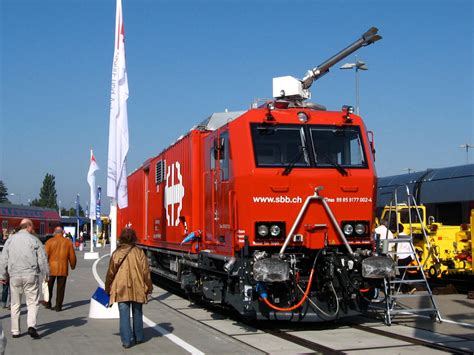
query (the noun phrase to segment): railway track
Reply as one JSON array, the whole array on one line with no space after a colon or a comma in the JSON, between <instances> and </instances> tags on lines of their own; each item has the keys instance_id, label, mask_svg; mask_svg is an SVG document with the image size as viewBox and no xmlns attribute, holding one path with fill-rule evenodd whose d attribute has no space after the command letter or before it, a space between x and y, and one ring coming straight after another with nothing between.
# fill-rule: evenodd
<instances>
[{"instance_id":1,"label":"railway track","mask_svg":"<svg viewBox=\"0 0 474 355\"><path fill-rule=\"evenodd\" d=\"M237 340L253 347L257 353L269 353L268 348L264 343L269 336L278 341L287 344L292 344L298 353L344 354L363 351L391 351L395 350L400 353L417 351L423 353L423 349L428 352L435 351L453 354L472 354L472 352L458 347L442 344L440 340L436 342L396 333L393 326L385 329L378 323L375 327L366 324L374 323L372 318L358 317L357 322L345 320L325 323L298 323L261 321L251 321L243 319L235 312L226 308L194 300L192 308L201 308L210 312L210 316L206 318L193 316L188 312L190 307L176 308L166 303L166 299L161 299L159 302L204 326L210 326L210 319L219 319L226 320L234 326L240 326L243 331L232 332L226 331L225 327L213 327L218 331ZM180 297L184 300L188 300L186 294L179 289L165 285L166 291ZM347 341L341 342L340 340L350 336L354 336L356 334L353 344L347 346ZM459 338L460 343L470 339ZM431 338L436 338L436 332ZM439 334L440 339L445 335ZM160 281L160 288L164 286ZM261 337L261 342L257 341Z\"/></svg>"}]
</instances>

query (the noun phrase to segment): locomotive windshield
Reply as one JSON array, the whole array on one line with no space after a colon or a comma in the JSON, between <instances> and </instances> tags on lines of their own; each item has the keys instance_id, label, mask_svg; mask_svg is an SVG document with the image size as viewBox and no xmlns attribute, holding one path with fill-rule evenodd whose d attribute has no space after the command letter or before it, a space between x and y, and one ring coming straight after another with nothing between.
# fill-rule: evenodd
<instances>
[{"instance_id":1,"label":"locomotive windshield","mask_svg":"<svg viewBox=\"0 0 474 355\"><path fill-rule=\"evenodd\" d=\"M305 147L304 131L302 126L292 125L285 126L281 125L275 127L271 127L259 125L253 125L252 129L252 133L254 140L254 149L257 166L278 167L284 167L290 164L297 166L310 166L310 162L307 152L302 148Z\"/></svg>"},{"instance_id":2,"label":"locomotive windshield","mask_svg":"<svg viewBox=\"0 0 474 355\"><path fill-rule=\"evenodd\" d=\"M331 126L312 126L310 129L314 152L316 166L321 167L327 166L356 167L367 167L366 163L360 133L358 127L345 127L343 128Z\"/></svg>"},{"instance_id":3,"label":"locomotive windshield","mask_svg":"<svg viewBox=\"0 0 474 355\"><path fill-rule=\"evenodd\" d=\"M324 168L333 167L345 174L344 168L366 168L367 166L359 127L345 127L325 125L282 125L272 126L261 124L252 124L251 127L256 165L260 167L319 167Z\"/></svg>"}]
</instances>

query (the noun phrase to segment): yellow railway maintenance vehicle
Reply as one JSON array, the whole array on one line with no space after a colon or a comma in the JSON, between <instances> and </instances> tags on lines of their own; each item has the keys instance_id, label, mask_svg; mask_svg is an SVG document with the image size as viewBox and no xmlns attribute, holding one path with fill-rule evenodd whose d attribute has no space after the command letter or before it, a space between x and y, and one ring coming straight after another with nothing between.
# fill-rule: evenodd
<instances>
[{"instance_id":1,"label":"yellow railway maintenance vehicle","mask_svg":"<svg viewBox=\"0 0 474 355\"><path fill-rule=\"evenodd\" d=\"M409 206L406 204L398 204L384 207L381 218L388 220L390 230L396 235L397 225L402 224L406 233L413 235L413 242L424 269L430 278L436 278L455 274L474 275L474 264L472 256L472 251L474 248L474 242L472 230L474 223L474 210L471 209L470 224L463 224L459 226L445 225L435 221L432 216L427 217L425 205L413 206Z\"/></svg>"}]
</instances>

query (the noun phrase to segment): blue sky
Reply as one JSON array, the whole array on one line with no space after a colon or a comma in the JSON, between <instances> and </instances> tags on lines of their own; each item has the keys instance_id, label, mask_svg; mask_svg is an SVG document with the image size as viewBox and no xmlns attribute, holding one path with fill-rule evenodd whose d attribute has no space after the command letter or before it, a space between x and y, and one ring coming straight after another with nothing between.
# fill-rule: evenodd
<instances>
[{"instance_id":1,"label":"blue sky","mask_svg":"<svg viewBox=\"0 0 474 355\"><path fill-rule=\"evenodd\" d=\"M311 1L307 0L199 1L123 0L127 62L130 96L128 107L130 140L128 162L129 172L160 151L194 125L214 112L247 109L255 98L270 98L272 93L272 77L287 75L302 78L307 70L321 63L357 38L371 26L377 26L384 39L359 51L357 56L368 64L369 70L360 74L360 110L368 128L375 132L378 176L404 173L404 168L419 170L465 164L466 156L459 144L474 144L473 91L473 6L470 0ZM86 178L89 163L89 148L93 148L101 170L96 173L98 184L105 187L111 74L115 19L115 0L0 0L0 178L15 196L11 199L15 203L38 197L45 173L55 174L57 191L63 207L70 208L78 192L84 205L89 194ZM352 56L313 85L311 99L335 111L345 104L355 105L354 72L339 70L339 66L348 61L355 61ZM470 155L470 163L474 162L474 149Z\"/></svg>"}]
</instances>

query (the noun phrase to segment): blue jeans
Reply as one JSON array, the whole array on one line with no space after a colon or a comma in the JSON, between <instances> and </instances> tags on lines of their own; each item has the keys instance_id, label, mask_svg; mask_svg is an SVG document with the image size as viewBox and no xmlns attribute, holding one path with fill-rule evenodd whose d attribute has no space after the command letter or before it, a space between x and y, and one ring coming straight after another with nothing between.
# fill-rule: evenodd
<instances>
[{"instance_id":1,"label":"blue jeans","mask_svg":"<svg viewBox=\"0 0 474 355\"><path fill-rule=\"evenodd\" d=\"M118 302L120 317L120 333L122 344L127 346L132 345L136 342L143 342L144 338L143 329L143 319L142 304L134 302ZM132 309L133 325L133 332L132 329L130 319L130 305Z\"/></svg>"}]
</instances>

